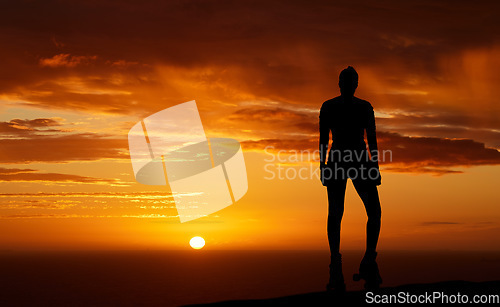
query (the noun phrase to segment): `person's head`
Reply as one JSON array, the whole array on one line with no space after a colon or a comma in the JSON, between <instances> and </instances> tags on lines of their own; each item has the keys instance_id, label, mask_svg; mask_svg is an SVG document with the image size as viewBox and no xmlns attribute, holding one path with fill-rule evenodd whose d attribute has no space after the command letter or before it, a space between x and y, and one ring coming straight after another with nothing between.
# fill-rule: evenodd
<instances>
[{"instance_id":1,"label":"person's head","mask_svg":"<svg viewBox=\"0 0 500 307\"><path fill-rule=\"evenodd\" d=\"M358 75L356 71L353 67L349 66L341 72L339 78L339 85L341 93L342 96L346 96L349 97L353 96L356 89L358 85Z\"/></svg>"}]
</instances>

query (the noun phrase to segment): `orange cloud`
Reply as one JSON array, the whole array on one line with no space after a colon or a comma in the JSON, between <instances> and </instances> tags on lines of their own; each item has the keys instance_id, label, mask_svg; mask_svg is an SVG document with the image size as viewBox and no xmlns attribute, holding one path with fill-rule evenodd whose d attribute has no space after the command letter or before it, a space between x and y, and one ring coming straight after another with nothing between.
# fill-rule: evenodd
<instances>
[{"instance_id":1,"label":"orange cloud","mask_svg":"<svg viewBox=\"0 0 500 307\"><path fill-rule=\"evenodd\" d=\"M0 182L34 182L32 181L41 182L65 182L82 183L105 184L119 184L120 182L115 179L110 179L96 178L71 174L51 173L45 173L32 169L6 168L0 168Z\"/></svg>"},{"instance_id":2,"label":"orange cloud","mask_svg":"<svg viewBox=\"0 0 500 307\"><path fill-rule=\"evenodd\" d=\"M36 134L40 132L46 133L61 132L65 130L51 128L49 127L61 126L60 121L63 119L55 118L39 118L31 120L25 119L26 120L18 119L13 119L7 122L0 122L0 136L7 137L16 137L23 136L32 135Z\"/></svg>"},{"instance_id":3,"label":"orange cloud","mask_svg":"<svg viewBox=\"0 0 500 307\"><path fill-rule=\"evenodd\" d=\"M73 56L69 54L57 54L50 58L42 58L39 62L40 66L45 67L45 66L50 67L74 67L78 65L88 64L90 62L97 59L97 56Z\"/></svg>"},{"instance_id":4,"label":"orange cloud","mask_svg":"<svg viewBox=\"0 0 500 307\"><path fill-rule=\"evenodd\" d=\"M88 133L84 134L79 134L56 136L38 136L27 138L5 139L0 139L0 147L3 149L0 152L0 163L6 163L23 164L37 162L49 162L90 161L108 158L113 159L128 158L128 147L126 139L111 138L101 135Z\"/></svg>"},{"instance_id":5,"label":"orange cloud","mask_svg":"<svg viewBox=\"0 0 500 307\"><path fill-rule=\"evenodd\" d=\"M486 147L481 143L468 139L448 139L432 137L411 137L389 132L379 131L378 137L380 156L382 158L381 165L385 171L411 173L429 173L435 175L461 173L461 171L453 170L454 167L467 167L481 165L500 165L500 150ZM284 153L294 154L298 151L307 151L311 153L310 157L319 158L311 154L318 150L318 138L305 138L263 139L243 142L243 149L276 154L281 149Z\"/></svg>"},{"instance_id":6,"label":"orange cloud","mask_svg":"<svg viewBox=\"0 0 500 307\"><path fill-rule=\"evenodd\" d=\"M154 112L177 103L197 99L205 121L222 124L212 129L216 132L239 133L249 140L290 138L294 134L305 140L305 147L316 148L317 114L290 110L304 108L318 110L322 102L338 94L338 72L347 65L354 65L360 73L359 96L372 102L376 110L387 111L393 117L376 120L380 131L441 139L467 138L490 147L498 147L500 110L496 98L499 47L490 34L499 29L494 13L499 5L494 3L474 3L474 15L468 9L455 9L433 1L424 1L421 6L406 2L392 3L334 3L326 0L317 6L309 3L286 5L279 3L256 2L249 6L238 2L210 3L187 5L176 2L154 1L144 4L70 2L30 9L17 2L9 3L11 13L2 20L8 25L1 34L5 41L17 42L12 47L0 51L5 78L0 79L0 97L9 103L56 109L141 115ZM99 144L104 136L77 135L72 138L97 152L81 154L64 146L71 143L68 136L33 140L33 144L54 146L68 153L58 155L41 148L40 159L29 153L35 149L21 140L1 141L9 154L1 154L3 161L27 161L61 161L122 155L127 143L116 138ZM272 107L252 106L240 109L248 101L276 101ZM5 124L0 128L11 132L15 129L30 131L36 127ZM107 17L98 13L103 6L117 13ZM90 138L108 151L101 151L91 144ZM66 11L78 11L77 15L67 18ZM196 15L197 22L185 22ZM227 114L224 122L216 120Z\"/></svg>"}]
</instances>

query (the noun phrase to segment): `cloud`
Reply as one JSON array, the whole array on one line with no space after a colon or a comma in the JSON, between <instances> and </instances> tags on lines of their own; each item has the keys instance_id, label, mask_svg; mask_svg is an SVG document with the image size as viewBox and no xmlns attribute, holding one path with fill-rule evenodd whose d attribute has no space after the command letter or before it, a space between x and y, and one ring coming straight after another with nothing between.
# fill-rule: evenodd
<instances>
[{"instance_id":1,"label":"cloud","mask_svg":"<svg viewBox=\"0 0 500 307\"><path fill-rule=\"evenodd\" d=\"M457 167L468 167L478 165L500 165L500 151L496 148L486 146L486 142L500 146L498 142L500 134L500 123L493 121L487 121L488 115L477 113L464 114L455 112L449 112L444 108L434 108L427 112L396 109L388 111L379 111L377 119L379 150L385 153L386 160L382 162L383 171L407 173L426 173L434 175L457 174L464 172L453 168ZM244 107L227 117L229 121L239 122L251 131L255 138L243 142L244 149L261 151L276 152L280 150L290 151L305 150L313 152L318 150L318 117L319 111L287 107L264 106L260 105L253 108ZM263 135L269 138L257 138ZM474 125L475 121L481 124ZM472 140L476 138L483 141Z\"/></svg>"},{"instance_id":2,"label":"cloud","mask_svg":"<svg viewBox=\"0 0 500 307\"><path fill-rule=\"evenodd\" d=\"M20 197L24 198L41 197L50 197L59 198L66 197L85 198L90 195L94 197L100 198L111 199L126 199L135 200L139 202L148 201L157 202L161 200L167 200L173 203L173 198L171 194L166 192L150 191L145 192L94 192L90 193L82 192L60 192L58 193L54 192L32 193L0 193L0 197Z\"/></svg>"},{"instance_id":3,"label":"cloud","mask_svg":"<svg viewBox=\"0 0 500 307\"><path fill-rule=\"evenodd\" d=\"M440 221L427 221L425 222L420 223L420 226L428 226L445 225L458 225L463 223L454 222Z\"/></svg>"},{"instance_id":4,"label":"cloud","mask_svg":"<svg viewBox=\"0 0 500 307\"><path fill-rule=\"evenodd\" d=\"M462 171L452 169L456 167L466 167L482 165L500 165L500 151L496 149L485 147L484 143L477 142L469 139L451 139L432 137L417 137L405 136L395 133L378 131L378 139L382 170L392 172L417 173L427 173L435 175L462 173ZM317 153L319 144L317 137L305 138L271 139L249 140L242 142L244 150L266 151L268 153L276 153L281 150L292 154L296 151L308 151L312 153L316 152L316 156L310 156L318 159Z\"/></svg>"},{"instance_id":5,"label":"cloud","mask_svg":"<svg viewBox=\"0 0 500 307\"><path fill-rule=\"evenodd\" d=\"M319 144L317 139L303 139L305 138L297 139L284 138L282 139L270 139L250 140L242 141L242 146L244 150L248 150L263 151L268 147L269 152L273 152L281 150L287 151L298 150L306 150L313 151L318 150Z\"/></svg>"},{"instance_id":6,"label":"cloud","mask_svg":"<svg viewBox=\"0 0 500 307\"><path fill-rule=\"evenodd\" d=\"M33 120L25 119L13 119L7 122L0 122L0 136L6 137L4 136L16 137L21 136L34 135L40 132L44 133L51 132L61 132L65 130L50 128L53 127L61 126L62 119L58 118L38 118Z\"/></svg>"},{"instance_id":7,"label":"cloud","mask_svg":"<svg viewBox=\"0 0 500 307\"><path fill-rule=\"evenodd\" d=\"M40 172L34 169L5 168L0 168L0 182L65 182L82 183L105 184L117 184L121 183L118 180L114 179L94 178L94 177L83 176L71 174L49 173Z\"/></svg>"},{"instance_id":8,"label":"cloud","mask_svg":"<svg viewBox=\"0 0 500 307\"><path fill-rule=\"evenodd\" d=\"M178 223L178 215L160 214L152 214L130 215L125 214L123 215L112 215L108 214L104 215L80 214L47 214L41 213L39 214L20 214L0 215L0 219L23 219L46 218L52 219L55 218L79 218L77 219L86 218L127 218L150 219L175 219L175 223Z\"/></svg>"},{"instance_id":9,"label":"cloud","mask_svg":"<svg viewBox=\"0 0 500 307\"><path fill-rule=\"evenodd\" d=\"M229 118L229 120L233 120L246 121L251 120L261 122L291 121L302 120L306 117L305 114L289 110L282 108L245 108L236 110Z\"/></svg>"},{"instance_id":10,"label":"cloud","mask_svg":"<svg viewBox=\"0 0 500 307\"><path fill-rule=\"evenodd\" d=\"M0 83L0 91L9 97L46 107L79 108L99 111L128 113L138 109L150 111L158 109L166 101L184 101L187 95L191 98L208 89L209 100L222 100L221 91L227 94L226 104L242 96L313 105L337 93L336 84L339 70L349 63L360 69L360 90L372 97L378 92L390 93L376 96L380 106L414 105L415 101L392 93L428 92L433 100L436 85L449 89L462 76L467 76L462 82L473 80L474 75L457 73L470 71L469 66L458 65L463 57L472 65L482 49L491 48L494 42L491 33L498 29L494 14L499 4L482 2L472 4L460 1L452 8L432 1L375 3L366 1L351 3L280 1L270 3L265 1L239 2L224 1L212 2L167 2L158 0L135 3L73 1L69 2L49 1L43 6L13 2L8 5L11 16L4 16L2 38L16 43L1 53L3 71L8 78ZM111 95L105 98L83 93L81 97L66 96L64 86L57 87L57 82L76 75L90 84L95 77L105 83L92 86L102 91L114 89L104 80L122 80L124 88L132 92L130 100ZM173 72L212 70L212 75L200 77L169 74L166 78L160 71L164 67ZM29 93L33 88L48 93L44 98ZM491 92L495 80L482 80ZM460 70L449 78L450 66ZM487 58L493 60L497 54L495 50ZM110 10L112 15L101 13ZM419 96L418 105L424 101ZM131 101L141 102L131 106ZM50 69L60 67L73 69ZM474 50L469 56L467 50Z\"/></svg>"},{"instance_id":11,"label":"cloud","mask_svg":"<svg viewBox=\"0 0 500 307\"><path fill-rule=\"evenodd\" d=\"M14 119L9 122L9 123L17 126L30 127L46 127L59 126L62 124L59 122L63 120L60 118L36 118L38 119L33 119L31 120L27 119L21 120L23 119Z\"/></svg>"},{"instance_id":12,"label":"cloud","mask_svg":"<svg viewBox=\"0 0 500 307\"><path fill-rule=\"evenodd\" d=\"M77 218L84 217L84 216L73 214L75 215L61 214L8 214L6 215L0 215L0 219L22 219L43 218Z\"/></svg>"},{"instance_id":13,"label":"cloud","mask_svg":"<svg viewBox=\"0 0 500 307\"><path fill-rule=\"evenodd\" d=\"M26 164L36 162L52 162L57 163L73 161L89 161L109 158L114 159L123 159L128 158L128 147L126 137L113 136L108 134L89 133L77 132L72 129L66 129L64 123L65 119L53 117L55 118L14 119L0 123L0 163ZM50 174L54 179L67 180L93 180L90 178L64 177ZM42 176L39 174L32 173L23 175L23 177L35 179ZM8 178L14 178L14 174L10 173ZM27 172L28 168L23 170Z\"/></svg>"},{"instance_id":14,"label":"cloud","mask_svg":"<svg viewBox=\"0 0 500 307\"><path fill-rule=\"evenodd\" d=\"M146 218L151 219L166 218L174 220L178 223L178 216L174 201L171 194L167 192L153 192L89 192L35 193L4 193L0 194L0 204L4 210L0 212L0 218L11 219L44 218Z\"/></svg>"},{"instance_id":15,"label":"cloud","mask_svg":"<svg viewBox=\"0 0 500 307\"><path fill-rule=\"evenodd\" d=\"M394 157L402 160L400 170L410 165L424 173L450 161L452 165L497 163L495 154L486 147L498 147L500 108L497 97L500 46L491 33L500 30L494 13L500 9L500 3L456 1L453 7L433 1L406 2L380 2L358 1L351 3L283 1L229 1L207 2L149 1L138 3L70 1L64 2L50 0L43 5L12 2L7 5L10 13L2 18L0 38L13 43L0 51L3 74L0 78L0 99L10 104L79 111L142 115L149 114L181 102L196 99L206 122L215 122L226 112L231 113L222 121L229 126L211 126L230 135L247 131L248 146L260 146L259 140L287 147L316 148L317 115L299 111L303 108L318 110L322 102L338 94L338 72L349 64L355 66L360 75L359 96L371 101L376 110L386 111L394 117L376 120L381 131L398 133L385 146L390 149L396 141L415 152L404 151L401 146ZM91 150L66 148L71 142L68 136L45 137L33 141L33 146L22 140L0 140L8 152L0 154L0 160L12 164L18 154L20 163L32 161L70 161L124 156L125 141L101 135L73 135L75 145L88 145ZM32 134L37 127L26 124L0 123L0 132L21 135ZM447 142L457 138L474 140L472 144L456 145L462 148L474 147L469 154L454 152L455 142ZM254 106L231 111L250 101L276 101L272 107ZM433 158L430 151L439 148L452 150L453 156ZM31 152L35 146L55 146L59 154L43 147L38 158ZM410 135L430 138L425 140L402 139ZM485 149L475 148L476 144L486 143ZM294 142L293 137L302 140L302 145ZM414 148L419 141L424 149ZM418 151L426 157L413 156Z\"/></svg>"},{"instance_id":16,"label":"cloud","mask_svg":"<svg viewBox=\"0 0 500 307\"><path fill-rule=\"evenodd\" d=\"M495 165L500 164L500 151L496 149L487 147L482 143L469 139L455 139L431 137L421 137L403 136L399 134L378 131L379 146L379 150L391 150L393 158L392 163L413 164L414 166L437 167L469 166L480 165Z\"/></svg>"},{"instance_id":17,"label":"cloud","mask_svg":"<svg viewBox=\"0 0 500 307\"><path fill-rule=\"evenodd\" d=\"M0 163L6 163L23 164L37 162L55 162L82 161L89 161L109 158L110 159L118 159L129 158L127 142L126 138L121 139L109 137L103 135L88 133L75 134L56 136L38 136L30 138L0 139L0 148L3 148L0 152Z\"/></svg>"},{"instance_id":18,"label":"cloud","mask_svg":"<svg viewBox=\"0 0 500 307\"><path fill-rule=\"evenodd\" d=\"M140 64L139 62L135 62L122 60L117 60L113 61L107 61L106 64L109 64L113 66L126 67L137 65L141 65Z\"/></svg>"},{"instance_id":19,"label":"cloud","mask_svg":"<svg viewBox=\"0 0 500 307\"><path fill-rule=\"evenodd\" d=\"M460 174L464 171L460 171L435 167L430 167L417 165L407 164L399 164L399 166L395 166L389 167L384 166L381 170L385 172L405 173L409 173L430 174L436 176L451 174Z\"/></svg>"},{"instance_id":20,"label":"cloud","mask_svg":"<svg viewBox=\"0 0 500 307\"><path fill-rule=\"evenodd\" d=\"M500 148L500 119L494 118L486 112L471 111L469 112L445 109L443 108L429 108L425 111L409 110L391 110L386 112L382 111L383 116L376 119L377 126L380 130L412 136L427 136L432 137L473 139L477 141L483 142L490 147Z\"/></svg>"},{"instance_id":21,"label":"cloud","mask_svg":"<svg viewBox=\"0 0 500 307\"><path fill-rule=\"evenodd\" d=\"M45 67L45 66L50 67L74 67L78 65L82 65L90 63L92 61L97 59L97 56L73 56L69 54L57 54L52 57L48 58L42 58L39 62L40 66Z\"/></svg>"}]
</instances>

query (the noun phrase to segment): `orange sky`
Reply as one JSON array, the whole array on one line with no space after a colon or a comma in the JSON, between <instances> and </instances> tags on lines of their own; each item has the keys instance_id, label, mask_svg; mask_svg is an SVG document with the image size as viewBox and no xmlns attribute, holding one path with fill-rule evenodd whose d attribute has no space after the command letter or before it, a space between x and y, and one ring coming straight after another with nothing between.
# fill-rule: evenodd
<instances>
[{"instance_id":1,"label":"orange sky","mask_svg":"<svg viewBox=\"0 0 500 307\"><path fill-rule=\"evenodd\" d=\"M500 31L495 13L500 5L486 1L455 1L452 7L430 1L377 1L377 5L354 0L348 4L254 1L144 1L140 3L115 1L46 1L42 3L21 1L1 5L0 143L0 249L185 248L191 236L204 236L210 249L326 249L326 190L317 179L266 179L279 164L267 162L266 146L273 146L276 151L316 150L318 146L318 112L323 101L338 95L338 73L349 64L356 68L360 77L357 96L370 101L375 108L380 150L392 150L393 160L382 164L382 184L379 188L383 213L380 249L500 249L500 196L496 193L500 163L500 105L495 97L500 79ZM233 137L241 142L248 170L249 191L238 203L202 219L180 225L172 199L166 188L136 184L128 155L127 132L140 119L168 107L195 99L208 137ZM363 249L365 218L362 203L349 183L342 232L342 249ZM293 161L285 154L281 166L290 172L317 165L307 160Z\"/></svg>"}]
</instances>

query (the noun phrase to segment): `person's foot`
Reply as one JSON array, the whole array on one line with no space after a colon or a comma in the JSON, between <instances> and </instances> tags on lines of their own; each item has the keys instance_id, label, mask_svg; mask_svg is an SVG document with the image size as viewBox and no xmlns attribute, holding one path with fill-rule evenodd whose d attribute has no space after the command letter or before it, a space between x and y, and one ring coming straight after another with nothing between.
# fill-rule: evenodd
<instances>
[{"instance_id":1,"label":"person's foot","mask_svg":"<svg viewBox=\"0 0 500 307\"><path fill-rule=\"evenodd\" d=\"M330 271L330 276L329 281L326 287L327 291L339 293L344 293L346 289L345 283L344 282L344 278L342 270L342 261L341 254L339 253L331 256Z\"/></svg>"},{"instance_id":2,"label":"person's foot","mask_svg":"<svg viewBox=\"0 0 500 307\"><path fill-rule=\"evenodd\" d=\"M353 279L358 282L361 279L365 280L365 286L364 284L365 289L378 289L382 282L382 278L381 278L376 260L377 252L366 252L361 262L359 269L359 274L354 274Z\"/></svg>"}]
</instances>

